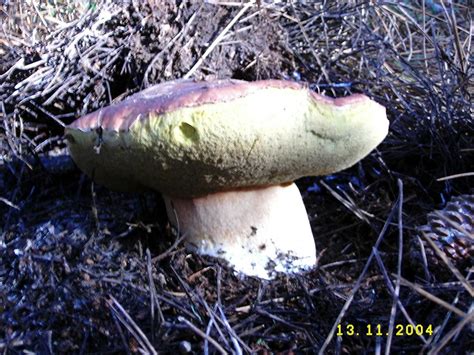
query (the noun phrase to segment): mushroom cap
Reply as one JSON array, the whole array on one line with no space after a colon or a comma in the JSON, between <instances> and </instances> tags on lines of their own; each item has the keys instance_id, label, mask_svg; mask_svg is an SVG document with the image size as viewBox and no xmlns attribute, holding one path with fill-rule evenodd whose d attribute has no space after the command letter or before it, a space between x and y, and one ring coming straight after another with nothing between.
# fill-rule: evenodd
<instances>
[{"instance_id":1,"label":"mushroom cap","mask_svg":"<svg viewBox=\"0 0 474 355\"><path fill-rule=\"evenodd\" d=\"M235 80L224 80L209 82L197 82L189 80L178 80L153 86L117 103L84 116L66 127L66 136L72 157L81 169L99 183L117 190L140 190L151 188L176 197L192 197L241 188L274 185L292 181L301 177L330 174L351 166L364 157L382 141L388 132L388 122L384 107L360 94L334 99L316 94L304 86L294 82L274 80L250 82Z\"/></svg>"}]
</instances>

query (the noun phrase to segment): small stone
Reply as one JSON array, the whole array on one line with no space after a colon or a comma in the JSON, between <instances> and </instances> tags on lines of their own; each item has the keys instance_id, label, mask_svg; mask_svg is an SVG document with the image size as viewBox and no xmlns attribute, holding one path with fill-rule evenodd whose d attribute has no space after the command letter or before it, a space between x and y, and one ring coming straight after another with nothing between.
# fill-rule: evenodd
<instances>
[{"instance_id":1,"label":"small stone","mask_svg":"<svg viewBox=\"0 0 474 355\"><path fill-rule=\"evenodd\" d=\"M190 342L186 341L181 341L179 344L179 352L182 354L186 354L191 352L192 351L192 347Z\"/></svg>"}]
</instances>

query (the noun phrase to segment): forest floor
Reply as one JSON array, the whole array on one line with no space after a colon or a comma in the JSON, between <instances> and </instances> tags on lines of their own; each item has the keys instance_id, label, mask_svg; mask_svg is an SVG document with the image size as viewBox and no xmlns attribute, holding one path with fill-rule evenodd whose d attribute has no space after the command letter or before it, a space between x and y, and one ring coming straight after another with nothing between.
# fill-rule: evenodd
<instances>
[{"instance_id":1,"label":"forest floor","mask_svg":"<svg viewBox=\"0 0 474 355\"><path fill-rule=\"evenodd\" d=\"M473 261L474 170L473 67L472 51L473 23L469 2L415 1L383 2L341 1L300 3L207 1L35 1L0 1L0 291L0 352L4 354L28 352L42 353L293 353L442 353L463 354L474 350ZM237 275L221 261L188 253L169 225L160 194L121 194L94 184L68 160L63 134L65 125L86 114L154 84L183 77L205 80L232 78L245 80L274 79L302 81L319 93L339 97L362 92L386 107L390 125L390 135L374 152L352 168L331 176L307 178L297 181L305 203L318 250L318 267L306 273L292 276L280 275L272 282Z\"/></svg>"}]
</instances>

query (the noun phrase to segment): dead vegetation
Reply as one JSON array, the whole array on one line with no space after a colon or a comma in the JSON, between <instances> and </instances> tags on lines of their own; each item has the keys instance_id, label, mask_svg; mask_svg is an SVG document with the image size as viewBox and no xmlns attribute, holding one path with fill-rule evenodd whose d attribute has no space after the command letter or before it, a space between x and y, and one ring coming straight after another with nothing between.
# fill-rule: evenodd
<instances>
[{"instance_id":1,"label":"dead vegetation","mask_svg":"<svg viewBox=\"0 0 474 355\"><path fill-rule=\"evenodd\" d=\"M472 349L473 322L472 248L459 259L452 258L442 243L431 243L417 227L427 224L427 212L441 209L456 196L472 194L474 120L472 104L473 76L471 51L473 27L468 1L450 2L423 1L403 2L308 2L301 4L167 1L81 2L65 1L0 2L0 215L4 216L0 231L0 350L5 353L32 351L42 353L65 352L179 352L215 353L286 352L357 353L365 350L390 353L466 353ZM133 196L113 193L94 185L73 168L51 168L51 157L63 157L62 127L78 117L152 84L186 76L202 79L229 77L250 80L270 78L308 81L313 89L334 97L362 91L387 107L392 131L380 148L355 167L332 177L303 179L299 183L312 224L320 259L318 268L307 274L268 282L239 278L215 260L187 254L169 229L159 195ZM353 325L361 332L380 323L385 336L337 336L338 326ZM433 334L396 336L398 324L432 326ZM462 224L445 222L444 231L455 233L469 249L473 236ZM462 221L472 221L472 207L466 207Z\"/></svg>"}]
</instances>

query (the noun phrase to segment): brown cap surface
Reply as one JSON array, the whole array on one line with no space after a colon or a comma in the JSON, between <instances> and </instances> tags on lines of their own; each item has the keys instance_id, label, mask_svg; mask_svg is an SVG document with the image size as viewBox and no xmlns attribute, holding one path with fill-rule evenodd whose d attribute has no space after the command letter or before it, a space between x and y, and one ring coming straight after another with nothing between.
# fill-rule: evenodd
<instances>
[{"instance_id":1,"label":"brown cap surface","mask_svg":"<svg viewBox=\"0 0 474 355\"><path fill-rule=\"evenodd\" d=\"M157 85L131 96L123 101L82 117L65 129L71 153L78 166L98 182L115 189L132 190L143 187L155 189L173 196L198 196L213 192L244 187L273 185L294 180L303 176L328 174L349 167L366 155L382 141L388 130L388 121L383 107L363 95L334 99L315 94L300 84L288 81L268 80L253 82L226 80L210 82L196 82L188 80L178 80Z\"/></svg>"}]
</instances>

